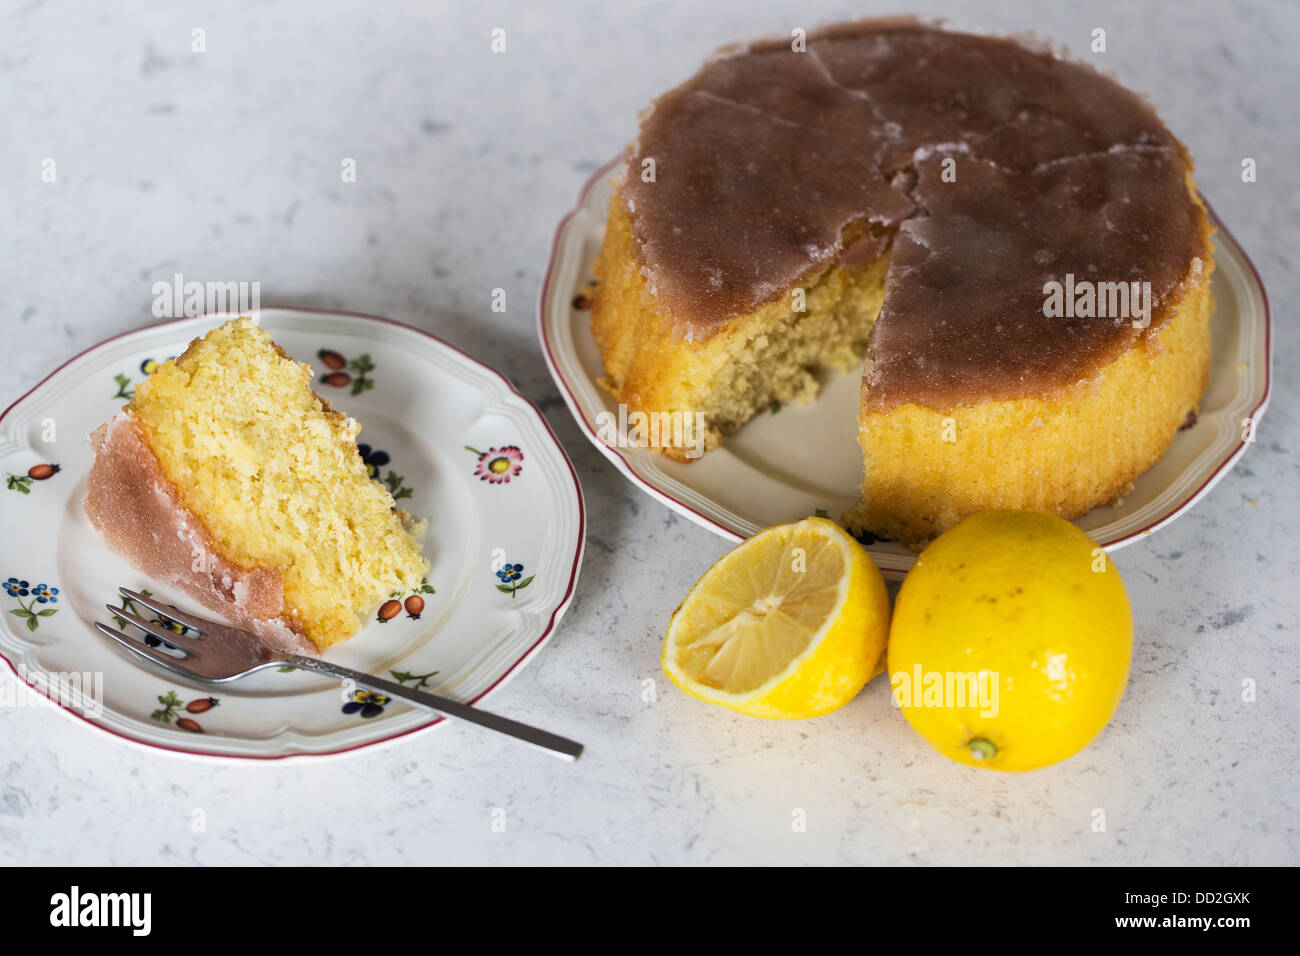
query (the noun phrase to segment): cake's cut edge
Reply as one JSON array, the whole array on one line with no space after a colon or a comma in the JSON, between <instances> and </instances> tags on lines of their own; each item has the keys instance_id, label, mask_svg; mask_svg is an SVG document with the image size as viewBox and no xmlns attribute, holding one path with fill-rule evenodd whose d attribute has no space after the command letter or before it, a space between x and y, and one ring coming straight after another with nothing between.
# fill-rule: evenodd
<instances>
[{"instance_id":1,"label":"cake's cut edge","mask_svg":"<svg viewBox=\"0 0 1300 956\"><path fill-rule=\"evenodd\" d=\"M207 608L232 620L236 625L259 635L269 645L284 652L317 655L316 647L281 617L284 608L282 574L277 568L242 570L219 553L206 529L184 505L128 411L123 411L89 436L94 453L84 505L89 522L113 550L146 575L164 585L179 588Z\"/></svg>"},{"instance_id":2,"label":"cake's cut edge","mask_svg":"<svg viewBox=\"0 0 1300 956\"><path fill-rule=\"evenodd\" d=\"M724 443L725 437L757 414L774 406L813 400L819 392L821 370L850 371L861 367L871 326L883 298L887 256L872 243L854 268L835 262L799 289L798 312L783 300L737 320L706 339L691 341L669 322L656 320L653 295L636 263L631 221L616 190L612 198L605 239L592 270L597 282L590 328L603 357L604 373L598 384L628 409L630 419L638 414L661 424L644 436L645 444L675 461L689 463Z\"/></svg>"}]
</instances>

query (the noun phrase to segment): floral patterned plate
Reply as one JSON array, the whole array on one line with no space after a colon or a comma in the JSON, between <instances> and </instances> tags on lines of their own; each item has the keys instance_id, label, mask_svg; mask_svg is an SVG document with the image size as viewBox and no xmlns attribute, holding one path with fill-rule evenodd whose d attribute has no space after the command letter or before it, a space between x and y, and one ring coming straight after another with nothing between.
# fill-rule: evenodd
<instances>
[{"instance_id":1,"label":"floral patterned plate","mask_svg":"<svg viewBox=\"0 0 1300 956\"><path fill-rule=\"evenodd\" d=\"M338 663L473 703L486 699L547 642L573 595L584 543L584 508L576 475L541 414L500 375L423 331L373 316L262 308L259 321L291 355L314 366L318 393L363 423L360 449L371 470L409 512L430 519L424 550L432 566L424 587L390 595L360 634L327 654ZM264 672L214 692L139 665L91 629L120 584L147 590L185 607L189 602L149 581L107 550L91 529L81 509L91 455L84 436L116 413L135 385L192 339L231 316L213 315L155 325L102 343L66 364L0 416L0 503L0 653L20 679L94 726L137 743L190 754L259 758L332 754L396 738L442 722L432 713L298 671ZM564 733L564 720L547 727Z\"/></svg>"},{"instance_id":2,"label":"floral patterned plate","mask_svg":"<svg viewBox=\"0 0 1300 956\"><path fill-rule=\"evenodd\" d=\"M730 540L740 541L764 527L822 512L835 520L858 501L863 465L857 442L858 373L834 373L825 378L817 402L776 408L754 419L697 462L681 464L629 443L615 402L597 383L604 369L589 327L591 268L601 243L612 190L610 179L621 158L600 169L585 186L577 207L561 221L555 236L539 302L539 332L548 367L577 422L595 446L638 487L686 517ZM1258 422L1268 402L1271 354L1269 309L1262 283L1246 255L1211 210L1215 227L1216 265L1212 289L1216 304L1212 321L1213 355L1210 380L1197 421L1184 427L1160 461L1140 477L1120 505L1095 509L1074 522L1109 551L1120 548L1172 521L1201 499L1253 442ZM866 546L886 576L899 578L914 564L916 554L895 543L877 540Z\"/></svg>"}]
</instances>

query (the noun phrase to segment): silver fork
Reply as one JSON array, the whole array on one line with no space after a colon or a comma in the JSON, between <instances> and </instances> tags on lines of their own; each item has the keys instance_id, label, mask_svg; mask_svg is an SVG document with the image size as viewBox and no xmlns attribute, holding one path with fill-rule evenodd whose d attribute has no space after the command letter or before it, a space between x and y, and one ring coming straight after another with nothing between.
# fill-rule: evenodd
<instances>
[{"instance_id":1,"label":"silver fork","mask_svg":"<svg viewBox=\"0 0 1300 956\"><path fill-rule=\"evenodd\" d=\"M142 658L186 678L216 684L226 683L270 667L292 667L312 671L403 699L451 717L458 718L525 741L569 761L577 760L584 747L575 741L443 697L318 659L271 649L255 634L191 614L129 589L118 588L126 598L185 628L182 634L141 617L126 608L105 604L109 612L172 647L178 656L158 651L103 623L95 623L99 631Z\"/></svg>"}]
</instances>

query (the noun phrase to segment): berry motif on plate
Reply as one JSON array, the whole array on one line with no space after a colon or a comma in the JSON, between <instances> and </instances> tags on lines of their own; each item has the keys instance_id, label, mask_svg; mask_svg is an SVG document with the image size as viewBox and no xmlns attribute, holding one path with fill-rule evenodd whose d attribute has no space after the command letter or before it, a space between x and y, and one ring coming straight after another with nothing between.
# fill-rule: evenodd
<instances>
[{"instance_id":1,"label":"berry motif on plate","mask_svg":"<svg viewBox=\"0 0 1300 956\"><path fill-rule=\"evenodd\" d=\"M143 608L124 595L118 594L117 598L121 601L122 608L133 614L180 636L184 636L191 630L184 625L163 615L154 613L148 608ZM143 641L148 647L155 648L161 646L169 650L178 650L178 646L151 634L144 634ZM114 614L114 620L120 630L126 630L130 622ZM148 590L141 590L140 594L147 599L153 594Z\"/></svg>"},{"instance_id":2,"label":"berry motif on plate","mask_svg":"<svg viewBox=\"0 0 1300 956\"><path fill-rule=\"evenodd\" d=\"M392 457L386 452L378 449L374 449L369 444L358 444L358 450L367 468L368 474L372 479L381 480L381 469L390 463Z\"/></svg>"},{"instance_id":3,"label":"berry motif on plate","mask_svg":"<svg viewBox=\"0 0 1300 956\"><path fill-rule=\"evenodd\" d=\"M350 387L351 394L355 396L374 387L376 381L368 375L376 368L369 354L364 354L350 361L339 351L328 349L321 349L316 356L327 371L319 378L320 383L331 387L340 388Z\"/></svg>"},{"instance_id":4,"label":"berry motif on plate","mask_svg":"<svg viewBox=\"0 0 1300 956\"><path fill-rule=\"evenodd\" d=\"M121 372L114 376L114 381L117 386L117 392L111 397L114 399L129 400L133 397L134 391L131 378ZM140 372L146 378L154 373L164 363L151 358L147 358L140 363ZM166 361L170 361L173 356Z\"/></svg>"},{"instance_id":5,"label":"berry motif on plate","mask_svg":"<svg viewBox=\"0 0 1300 956\"><path fill-rule=\"evenodd\" d=\"M359 689L352 692L351 698L342 707L342 713L347 714L358 714L363 718L372 718L381 714L390 700L388 696L374 691Z\"/></svg>"},{"instance_id":6,"label":"berry motif on plate","mask_svg":"<svg viewBox=\"0 0 1300 956\"><path fill-rule=\"evenodd\" d=\"M497 447L490 447L486 453L466 444L465 449L478 456L474 474L482 480L494 484L508 483L521 472L525 455L519 447L512 445Z\"/></svg>"},{"instance_id":7,"label":"berry motif on plate","mask_svg":"<svg viewBox=\"0 0 1300 956\"><path fill-rule=\"evenodd\" d=\"M383 474L382 468L390 463L391 457L386 451L372 448L369 444L360 443L357 447L370 477L386 486L395 501L413 496L413 489L405 485L405 479L394 471L390 470L387 475Z\"/></svg>"},{"instance_id":8,"label":"berry motif on plate","mask_svg":"<svg viewBox=\"0 0 1300 956\"><path fill-rule=\"evenodd\" d=\"M58 609L50 606L58 603L59 588L41 582L32 587L29 581L15 577L9 577L4 583L4 588L8 595L19 603L19 609L12 609L10 613L24 621L27 629L34 632L38 629L41 618L47 618L57 613ZM23 598L31 598L24 602Z\"/></svg>"},{"instance_id":9,"label":"berry motif on plate","mask_svg":"<svg viewBox=\"0 0 1300 956\"><path fill-rule=\"evenodd\" d=\"M890 543L895 540L885 535L867 531L855 536L860 543L864 545L868 545L876 543Z\"/></svg>"},{"instance_id":10,"label":"berry motif on plate","mask_svg":"<svg viewBox=\"0 0 1300 956\"><path fill-rule=\"evenodd\" d=\"M572 307L577 310L585 311L589 311L594 308L595 301L592 291L598 284L598 280L593 278L587 281L587 288L577 294L572 301Z\"/></svg>"},{"instance_id":11,"label":"berry motif on plate","mask_svg":"<svg viewBox=\"0 0 1300 956\"><path fill-rule=\"evenodd\" d=\"M220 704L219 699L214 697L202 697L184 702L174 690L169 690L166 694L157 696L157 700L162 706L150 713L150 719L156 722L175 726L179 729L194 733L204 733L202 726L192 715L205 713Z\"/></svg>"},{"instance_id":12,"label":"berry motif on plate","mask_svg":"<svg viewBox=\"0 0 1300 956\"><path fill-rule=\"evenodd\" d=\"M528 587L533 581L536 575L530 575L526 578L521 576L525 565L517 563L507 563L494 572L500 581L496 586L498 591L510 594L512 600L518 591Z\"/></svg>"},{"instance_id":13,"label":"berry motif on plate","mask_svg":"<svg viewBox=\"0 0 1300 956\"><path fill-rule=\"evenodd\" d=\"M391 593L389 598L380 607L377 613L377 623L385 623L394 619L405 610L409 619L418 620L425 608L424 594L436 594L435 590L425 578L418 587L409 590L398 590Z\"/></svg>"},{"instance_id":14,"label":"berry motif on plate","mask_svg":"<svg viewBox=\"0 0 1300 956\"><path fill-rule=\"evenodd\" d=\"M61 471L61 466L53 463L42 463L33 466L23 475L16 475L12 473L7 473L6 484L7 489L24 494L30 494L31 485L35 481L45 481Z\"/></svg>"}]
</instances>

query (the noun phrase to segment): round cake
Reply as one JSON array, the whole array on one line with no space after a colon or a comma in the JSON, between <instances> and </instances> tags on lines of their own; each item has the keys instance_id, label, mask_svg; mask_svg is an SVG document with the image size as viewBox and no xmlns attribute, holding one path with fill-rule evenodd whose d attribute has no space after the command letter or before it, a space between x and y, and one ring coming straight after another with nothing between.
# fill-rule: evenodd
<instances>
[{"instance_id":1,"label":"round cake","mask_svg":"<svg viewBox=\"0 0 1300 956\"><path fill-rule=\"evenodd\" d=\"M1072 518L1114 499L1159 458L1204 391L1209 363L1211 228L1190 176L1192 159L1146 101L1090 67L1023 40L962 33L908 19L862 21L721 50L689 81L657 99L646 113L613 198L596 274L591 326L605 365L604 385L630 412L687 426L651 430L654 448L687 462L773 403L813 397L822 370L863 368L858 435L865 466L861 502L844 519L853 530L920 546L968 514L990 507L1029 508Z\"/></svg>"}]
</instances>

